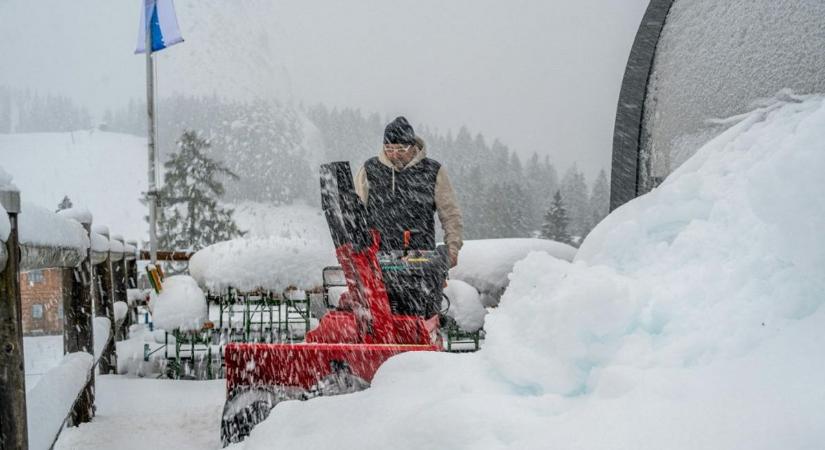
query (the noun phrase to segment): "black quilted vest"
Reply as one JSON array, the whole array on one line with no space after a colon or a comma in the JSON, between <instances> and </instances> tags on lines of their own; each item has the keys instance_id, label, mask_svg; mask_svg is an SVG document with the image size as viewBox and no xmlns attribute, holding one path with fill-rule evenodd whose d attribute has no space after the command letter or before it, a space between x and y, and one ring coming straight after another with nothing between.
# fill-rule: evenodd
<instances>
[{"instance_id":1,"label":"black quilted vest","mask_svg":"<svg viewBox=\"0 0 825 450\"><path fill-rule=\"evenodd\" d=\"M395 172L395 186L393 190L393 169L381 163L376 156L366 162L364 167L369 185L367 208L368 219L371 226L381 233L381 250L403 250L403 234L405 230L411 230L410 249L430 250L435 248L435 235L434 216L436 211L435 198L435 190L436 178L441 164L427 157L415 165L404 170Z\"/></svg>"}]
</instances>

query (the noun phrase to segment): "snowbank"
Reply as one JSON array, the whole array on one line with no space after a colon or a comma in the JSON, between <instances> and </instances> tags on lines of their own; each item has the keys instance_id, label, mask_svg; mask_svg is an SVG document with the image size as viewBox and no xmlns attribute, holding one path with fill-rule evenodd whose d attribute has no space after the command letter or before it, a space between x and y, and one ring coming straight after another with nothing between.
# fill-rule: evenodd
<instances>
[{"instance_id":1,"label":"snowbank","mask_svg":"<svg viewBox=\"0 0 825 450\"><path fill-rule=\"evenodd\" d=\"M93 332L94 354L94 362L99 360L106 345L111 337L111 321L106 317L98 316L93 319Z\"/></svg>"},{"instance_id":2,"label":"snowbank","mask_svg":"<svg viewBox=\"0 0 825 450\"><path fill-rule=\"evenodd\" d=\"M64 218L53 212L41 207L24 201L21 206L21 212L18 217L20 242L41 246L69 248L75 249L80 253L85 253L89 248L89 240L83 227L76 221Z\"/></svg>"},{"instance_id":3,"label":"snowbank","mask_svg":"<svg viewBox=\"0 0 825 450\"><path fill-rule=\"evenodd\" d=\"M155 327L169 331L176 329L183 331L200 330L207 319L207 306L204 293L192 277L183 275L167 277L162 284L164 289L158 294L152 293L151 303L153 322Z\"/></svg>"},{"instance_id":4,"label":"snowbank","mask_svg":"<svg viewBox=\"0 0 825 450\"><path fill-rule=\"evenodd\" d=\"M472 332L479 330L484 324L484 318L487 312L481 301L478 291L472 286L467 283L460 280L448 280L448 284L443 293L448 297L450 302L447 314L455 320L460 329L465 331Z\"/></svg>"},{"instance_id":5,"label":"snowbank","mask_svg":"<svg viewBox=\"0 0 825 450\"><path fill-rule=\"evenodd\" d=\"M87 353L79 352L66 355L58 365L45 373L35 386L26 393L27 422L31 431L28 435L30 450L48 450L66 418L79 394L88 381L93 364L93 356Z\"/></svg>"},{"instance_id":6,"label":"snowbank","mask_svg":"<svg viewBox=\"0 0 825 450\"><path fill-rule=\"evenodd\" d=\"M299 240L290 238L272 237L273 238L249 239L241 238L216 244L201 250L191 257L189 266L190 272L200 285L212 290L220 290L230 286L242 290L251 290L261 288L280 292L290 286L309 288L322 285L322 271L324 267L337 264L332 243L309 239Z\"/></svg>"},{"instance_id":7,"label":"snowbank","mask_svg":"<svg viewBox=\"0 0 825 450\"><path fill-rule=\"evenodd\" d=\"M588 236L572 264L538 251L516 264L500 307L488 316L486 347L472 355L409 352L390 359L377 373L371 389L357 394L280 404L244 443L247 449L269 448L273 438L284 448L444 448L459 449L516 448L653 449L791 449L818 448L825 439L825 386L821 381L825 358L821 348L825 338L825 278L825 203L820 176L825 170L825 101L819 96L758 110L703 147L659 188L615 211ZM324 433L317 423L335 423L334 432Z\"/></svg>"},{"instance_id":8,"label":"snowbank","mask_svg":"<svg viewBox=\"0 0 825 450\"><path fill-rule=\"evenodd\" d=\"M509 282L508 276L512 271L514 263L526 257L532 251L543 251L553 256L571 262L576 253L576 249L566 244L543 239L487 239L465 241L459 256L458 265L450 270L450 278L465 281L477 289L481 295L482 303L486 306L496 306Z\"/></svg>"},{"instance_id":9,"label":"snowbank","mask_svg":"<svg viewBox=\"0 0 825 450\"><path fill-rule=\"evenodd\" d=\"M233 216L241 229L247 231L247 235L243 238L222 242L203 249L192 256L189 267L190 272L200 285L211 290L220 290L230 286L242 290L252 290L261 288L280 292L290 286L309 288L321 285L323 280L321 274L324 267L337 264L334 248L324 216L320 209L302 205L293 205L274 207L246 201L237 207Z\"/></svg>"}]
</instances>

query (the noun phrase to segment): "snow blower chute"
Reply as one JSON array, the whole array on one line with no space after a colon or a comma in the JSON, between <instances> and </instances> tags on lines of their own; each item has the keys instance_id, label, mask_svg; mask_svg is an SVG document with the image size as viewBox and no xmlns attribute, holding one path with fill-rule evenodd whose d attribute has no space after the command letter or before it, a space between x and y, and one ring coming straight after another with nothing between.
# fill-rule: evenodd
<instances>
[{"instance_id":1,"label":"snow blower chute","mask_svg":"<svg viewBox=\"0 0 825 450\"><path fill-rule=\"evenodd\" d=\"M411 351L441 351L442 344L439 328L439 314L442 288L449 267L446 248L441 246L434 251L407 251L379 252L380 243L378 233L368 228L365 209L355 191L348 162L337 162L321 166L322 205L336 249L336 255L346 279L347 291L341 296L338 309L322 316L318 327L308 333L304 343L229 343L225 349L227 400L223 412L221 433L224 446L244 439L255 425L266 418L276 404L285 400L306 400L314 397L354 392L367 388L379 366L395 354Z\"/></svg>"}]
</instances>

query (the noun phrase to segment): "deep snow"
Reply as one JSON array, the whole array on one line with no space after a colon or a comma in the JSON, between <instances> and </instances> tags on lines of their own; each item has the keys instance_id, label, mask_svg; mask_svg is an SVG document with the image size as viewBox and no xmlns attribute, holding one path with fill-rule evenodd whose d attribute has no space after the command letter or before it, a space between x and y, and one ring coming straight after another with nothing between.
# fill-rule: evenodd
<instances>
[{"instance_id":1,"label":"deep snow","mask_svg":"<svg viewBox=\"0 0 825 450\"><path fill-rule=\"evenodd\" d=\"M659 188L615 211L588 236L572 264L537 252L516 264L499 308L487 318L487 343L479 353L468 355L409 353L391 359L379 370L369 390L351 395L280 404L239 449L268 449L276 442L284 448L430 448L622 448L645 449L746 448L751 449L818 448L825 439L825 388L819 377L825 367L825 313L822 309L825 266L825 201L818 176L825 168L825 107L822 97L810 97L757 110L703 147ZM332 423L329 432L319 431L318 424Z\"/></svg>"}]
</instances>

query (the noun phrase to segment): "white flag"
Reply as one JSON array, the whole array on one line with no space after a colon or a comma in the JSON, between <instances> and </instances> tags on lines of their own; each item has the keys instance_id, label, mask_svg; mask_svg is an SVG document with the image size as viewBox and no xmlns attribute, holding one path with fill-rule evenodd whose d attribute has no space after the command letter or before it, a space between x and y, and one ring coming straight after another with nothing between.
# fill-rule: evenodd
<instances>
[{"instance_id":1,"label":"white flag","mask_svg":"<svg viewBox=\"0 0 825 450\"><path fill-rule=\"evenodd\" d=\"M178 24L172 0L144 0L144 10L141 16L140 27L137 45L135 53L144 53L146 44L147 20L149 24L151 32L151 51L156 52L183 41Z\"/></svg>"}]
</instances>

